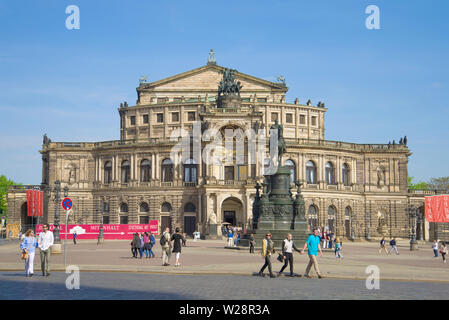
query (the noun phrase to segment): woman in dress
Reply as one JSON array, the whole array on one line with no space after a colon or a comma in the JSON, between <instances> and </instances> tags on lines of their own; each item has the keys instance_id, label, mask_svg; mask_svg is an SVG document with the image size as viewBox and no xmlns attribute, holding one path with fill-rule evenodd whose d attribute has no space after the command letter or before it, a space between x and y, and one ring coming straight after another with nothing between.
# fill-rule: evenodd
<instances>
[{"instance_id":1,"label":"woman in dress","mask_svg":"<svg viewBox=\"0 0 449 320\"><path fill-rule=\"evenodd\" d=\"M175 259L176 259L175 263L175 267L178 266L180 266L179 259L181 253L182 243L182 236L180 233L180 229L178 226L175 230L175 234L172 235L171 240L173 243L173 251L171 252L175 253Z\"/></svg>"},{"instance_id":2,"label":"woman in dress","mask_svg":"<svg viewBox=\"0 0 449 320\"><path fill-rule=\"evenodd\" d=\"M35 250L38 246L38 243L34 234L33 230L29 229L25 234L25 236L20 246L20 247L24 253L25 251L28 255L27 259L25 261L25 268L26 276L28 277L32 277L34 273L34 264Z\"/></svg>"}]
</instances>

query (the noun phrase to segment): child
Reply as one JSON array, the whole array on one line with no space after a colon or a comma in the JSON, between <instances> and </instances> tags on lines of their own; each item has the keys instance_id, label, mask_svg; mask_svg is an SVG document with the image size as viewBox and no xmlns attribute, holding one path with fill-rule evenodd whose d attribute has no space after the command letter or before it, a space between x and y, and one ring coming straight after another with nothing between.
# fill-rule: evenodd
<instances>
[{"instance_id":1,"label":"child","mask_svg":"<svg viewBox=\"0 0 449 320\"><path fill-rule=\"evenodd\" d=\"M342 245L339 238L337 238L335 244L335 248L334 252L337 259L338 258L341 260L343 256L341 254L341 249Z\"/></svg>"}]
</instances>

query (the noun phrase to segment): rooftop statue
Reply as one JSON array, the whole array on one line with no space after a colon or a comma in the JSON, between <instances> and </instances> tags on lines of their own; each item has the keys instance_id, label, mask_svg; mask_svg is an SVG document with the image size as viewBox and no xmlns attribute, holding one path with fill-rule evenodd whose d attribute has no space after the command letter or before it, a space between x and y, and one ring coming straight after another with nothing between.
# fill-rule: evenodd
<instances>
[{"instance_id":1,"label":"rooftop statue","mask_svg":"<svg viewBox=\"0 0 449 320\"><path fill-rule=\"evenodd\" d=\"M235 82L235 76L234 74L235 70L225 68L223 72L223 79L220 81L218 89L218 96L220 96L224 94L236 94L240 97L240 91L242 87L242 86L239 80L236 84Z\"/></svg>"}]
</instances>

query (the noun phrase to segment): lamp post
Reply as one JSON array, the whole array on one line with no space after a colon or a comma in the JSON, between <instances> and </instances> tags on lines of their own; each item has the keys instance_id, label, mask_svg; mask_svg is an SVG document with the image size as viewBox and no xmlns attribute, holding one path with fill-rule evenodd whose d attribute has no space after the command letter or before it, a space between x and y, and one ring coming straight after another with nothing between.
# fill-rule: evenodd
<instances>
[{"instance_id":1,"label":"lamp post","mask_svg":"<svg viewBox=\"0 0 449 320\"><path fill-rule=\"evenodd\" d=\"M350 237L351 235L351 240L354 241L355 239L354 221L354 219L355 214L351 213L350 220L350 233L351 231Z\"/></svg>"},{"instance_id":2,"label":"lamp post","mask_svg":"<svg viewBox=\"0 0 449 320\"><path fill-rule=\"evenodd\" d=\"M104 206L105 205L104 201L100 199L100 207L101 221L99 233L97 244L102 244L104 241L103 224Z\"/></svg>"},{"instance_id":3,"label":"lamp post","mask_svg":"<svg viewBox=\"0 0 449 320\"><path fill-rule=\"evenodd\" d=\"M59 226L59 207L61 204L60 194L61 192L61 184L60 180L56 180L55 182L55 186L53 190L53 191L55 198L55 205L54 228L53 232L54 238L54 244L52 248L52 253L55 254L61 253L61 244ZM64 197L67 197L68 195L69 188L67 186L63 188L64 193ZM48 198L51 198L51 193L52 191L50 187L49 187L45 190L49 193L47 194Z\"/></svg>"},{"instance_id":4,"label":"lamp post","mask_svg":"<svg viewBox=\"0 0 449 320\"><path fill-rule=\"evenodd\" d=\"M410 248L411 252L413 250L418 250L418 248L416 238L416 234L415 230L416 226L417 208L416 208L412 205L408 208L409 212L409 215L411 219L411 233Z\"/></svg>"}]
</instances>

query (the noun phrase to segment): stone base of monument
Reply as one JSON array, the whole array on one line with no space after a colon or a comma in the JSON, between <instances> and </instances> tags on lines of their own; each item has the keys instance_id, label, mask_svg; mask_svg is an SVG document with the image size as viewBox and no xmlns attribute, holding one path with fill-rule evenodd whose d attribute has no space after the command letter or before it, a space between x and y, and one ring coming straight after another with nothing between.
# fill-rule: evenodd
<instances>
[{"instance_id":1,"label":"stone base of monument","mask_svg":"<svg viewBox=\"0 0 449 320\"><path fill-rule=\"evenodd\" d=\"M51 246L51 253L52 255L57 254L61 254L62 252L62 245L60 244L53 244L53 246Z\"/></svg>"},{"instance_id":2,"label":"stone base of monument","mask_svg":"<svg viewBox=\"0 0 449 320\"><path fill-rule=\"evenodd\" d=\"M211 240L220 240L222 237L221 232L221 230L219 235L219 229L218 224L211 224L213 223L209 224L209 233L206 237L206 239Z\"/></svg>"}]
</instances>

